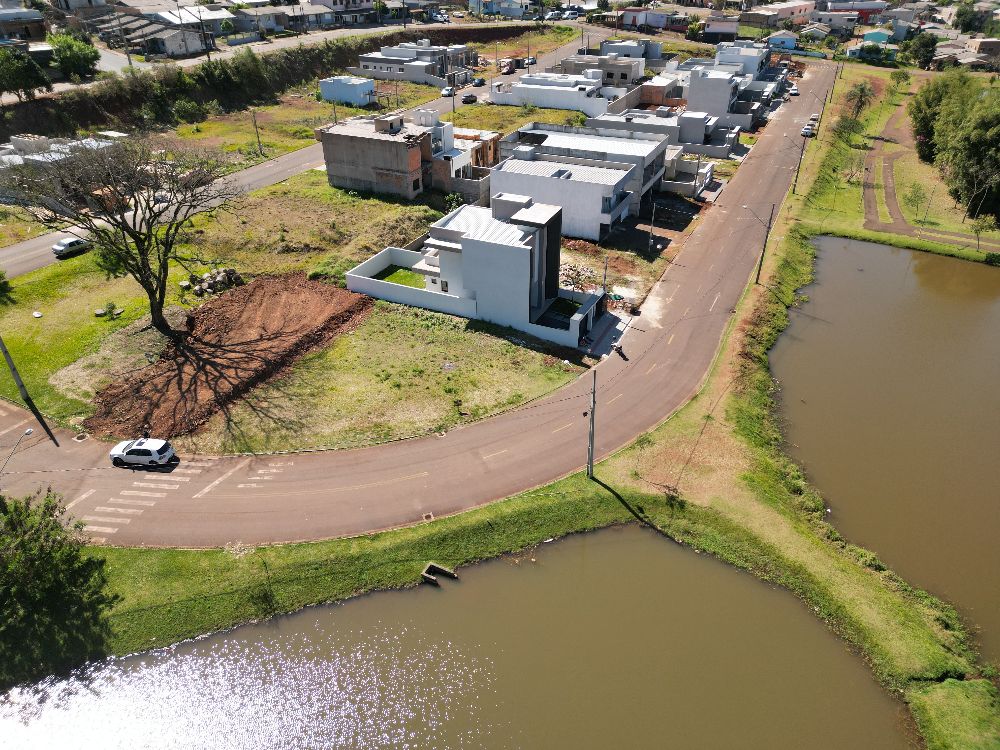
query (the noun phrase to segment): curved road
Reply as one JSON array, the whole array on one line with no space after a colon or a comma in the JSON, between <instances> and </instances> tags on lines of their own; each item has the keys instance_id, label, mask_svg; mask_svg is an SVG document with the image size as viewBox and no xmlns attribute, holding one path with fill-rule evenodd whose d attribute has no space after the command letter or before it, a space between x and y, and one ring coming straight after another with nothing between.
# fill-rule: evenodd
<instances>
[{"instance_id":1,"label":"curved road","mask_svg":"<svg viewBox=\"0 0 1000 750\"><path fill-rule=\"evenodd\" d=\"M191 458L168 474L108 468L105 443L67 441L60 450L34 435L13 459L1 480L5 492L19 492L51 486L64 494L73 515L83 519L94 537L112 545L216 546L232 542L259 544L359 534L465 510L546 483L581 468L585 462L590 373L541 401L445 434L356 450L255 457ZM792 180L801 144L799 130L833 85L833 66L814 64L800 85L803 95L781 107L715 205L710 208L676 260L656 286L623 341L628 361L613 355L598 366L597 455L603 457L661 421L695 394L713 359L732 311L754 270L764 233L763 221L774 202L780 204ZM28 414L0 403L0 441L7 444L29 424Z\"/></svg>"}]
</instances>

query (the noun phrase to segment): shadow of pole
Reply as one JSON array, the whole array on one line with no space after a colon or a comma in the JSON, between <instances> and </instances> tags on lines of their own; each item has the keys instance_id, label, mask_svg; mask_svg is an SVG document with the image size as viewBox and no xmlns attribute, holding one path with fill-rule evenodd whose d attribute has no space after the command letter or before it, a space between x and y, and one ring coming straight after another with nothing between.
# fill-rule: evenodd
<instances>
[{"instance_id":1,"label":"shadow of pole","mask_svg":"<svg viewBox=\"0 0 1000 750\"><path fill-rule=\"evenodd\" d=\"M0 348L13 378L23 400L51 441L59 448L59 444L57 438L47 424L44 418L34 403L24 384L9 352L1 336L0 338Z\"/></svg>"},{"instance_id":2,"label":"shadow of pole","mask_svg":"<svg viewBox=\"0 0 1000 750\"><path fill-rule=\"evenodd\" d=\"M621 505L639 522L665 538L675 541L669 534L654 523L644 512L641 507L634 506L630 503L615 489L601 480L595 475L590 479L597 484L618 500Z\"/></svg>"}]
</instances>

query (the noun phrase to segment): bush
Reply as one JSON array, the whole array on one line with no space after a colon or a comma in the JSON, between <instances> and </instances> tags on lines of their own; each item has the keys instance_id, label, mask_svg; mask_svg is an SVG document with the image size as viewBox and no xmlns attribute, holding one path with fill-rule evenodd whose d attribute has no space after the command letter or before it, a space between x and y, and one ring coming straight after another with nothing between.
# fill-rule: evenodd
<instances>
[{"instance_id":1,"label":"bush","mask_svg":"<svg viewBox=\"0 0 1000 750\"><path fill-rule=\"evenodd\" d=\"M985 256L984 262L988 265L993 266L1000 266L1000 253L987 252Z\"/></svg>"},{"instance_id":2,"label":"bush","mask_svg":"<svg viewBox=\"0 0 1000 750\"><path fill-rule=\"evenodd\" d=\"M203 121L207 115L204 107L189 99L181 99L176 102L173 108L174 114L181 121L187 123L193 123Z\"/></svg>"}]
</instances>

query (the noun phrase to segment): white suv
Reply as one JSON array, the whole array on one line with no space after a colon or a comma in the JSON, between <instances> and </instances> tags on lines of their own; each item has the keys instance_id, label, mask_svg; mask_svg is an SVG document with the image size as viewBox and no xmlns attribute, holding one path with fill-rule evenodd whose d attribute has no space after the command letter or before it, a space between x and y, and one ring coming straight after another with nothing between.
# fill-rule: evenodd
<instances>
[{"instance_id":1,"label":"white suv","mask_svg":"<svg viewBox=\"0 0 1000 750\"><path fill-rule=\"evenodd\" d=\"M144 438L136 440L119 442L110 452L110 457L113 465L118 467L131 466L156 466L168 464L175 455L173 447L165 440Z\"/></svg>"},{"instance_id":2,"label":"white suv","mask_svg":"<svg viewBox=\"0 0 1000 750\"><path fill-rule=\"evenodd\" d=\"M91 240L78 237L69 236L61 239L52 246L53 253L57 259L68 257L75 254L84 252L90 248L92 244Z\"/></svg>"}]
</instances>

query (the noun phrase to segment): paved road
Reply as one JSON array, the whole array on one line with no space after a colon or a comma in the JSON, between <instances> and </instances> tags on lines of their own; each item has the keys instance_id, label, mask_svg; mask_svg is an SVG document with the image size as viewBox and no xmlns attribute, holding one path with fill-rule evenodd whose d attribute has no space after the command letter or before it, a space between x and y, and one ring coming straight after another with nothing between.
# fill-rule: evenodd
<instances>
[{"instance_id":1,"label":"paved road","mask_svg":"<svg viewBox=\"0 0 1000 750\"><path fill-rule=\"evenodd\" d=\"M245 191L253 191L282 181L294 175L323 164L321 144L317 143L235 173L230 177ZM13 278L56 262L50 248L59 239L67 235L64 231L50 232L0 249L0 269L6 272L8 278ZM552 65L577 49L578 41L574 40L539 58L539 66L543 69ZM418 106L424 109L433 109L443 114L463 106L459 96L452 98L440 98ZM589 34L592 39L599 40L611 36L612 31L604 29ZM471 91L483 98L488 94L487 87L462 89L460 93ZM493 80L502 81L513 80L521 75L523 70L508 76L498 76ZM467 126L472 124L461 121L460 125Z\"/></svg>"},{"instance_id":2,"label":"paved road","mask_svg":"<svg viewBox=\"0 0 1000 750\"><path fill-rule=\"evenodd\" d=\"M545 399L491 419L436 436L356 450L257 457L192 457L167 474L116 469L107 466L106 445L90 440L57 449L35 434L11 461L2 483L5 491L22 492L50 486L65 494L73 514L84 520L95 538L122 545L214 546L236 541L255 544L351 535L406 524L467 509L549 482L581 467L585 461L590 373ZM651 294L624 340L627 361L613 355L598 366L597 454L603 457L661 421L695 394L712 361L733 308L743 291L757 259L765 227L750 212L763 215L787 193L799 154L799 132L815 105L811 96L801 96L781 108L738 171ZM0 441L8 446L30 422L24 412L0 403ZM816 63L799 87L823 98L833 81L833 65Z\"/></svg>"}]
</instances>

